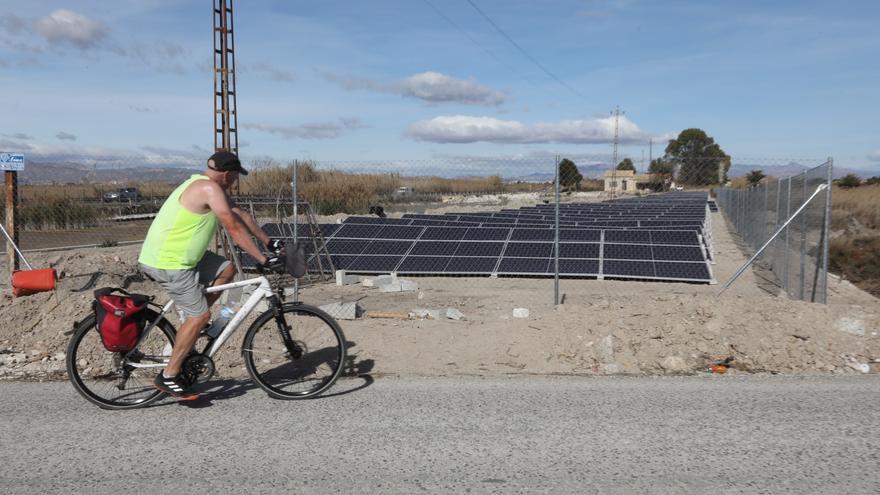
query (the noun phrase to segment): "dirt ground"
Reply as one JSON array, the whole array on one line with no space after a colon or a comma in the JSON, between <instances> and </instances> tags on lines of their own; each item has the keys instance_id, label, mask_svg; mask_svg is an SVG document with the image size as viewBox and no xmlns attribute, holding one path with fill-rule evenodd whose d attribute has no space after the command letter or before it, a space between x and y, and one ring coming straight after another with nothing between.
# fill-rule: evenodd
<instances>
[{"instance_id":1,"label":"dirt ground","mask_svg":"<svg viewBox=\"0 0 880 495\"><path fill-rule=\"evenodd\" d=\"M329 283L311 285L302 289L302 299L309 304L356 301L363 310L406 313L418 308L442 310L457 308L465 319L360 319L340 322L349 342L349 372L404 375L507 374L624 374L645 375L706 373L712 364L729 359L731 373L756 372L810 374L877 372L880 365L880 300L844 281L830 276L828 305L793 301L767 290L759 274L750 269L723 295L716 297L721 285L603 280L563 279L559 285L565 302L555 307L553 279L520 278L408 277L419 285L417 292L387 293L360 285L339 286ZM155 284L128 277L134 274L139 245L35 254L31 262L38 266L54 265L63 276L58 291L14 299L9 288L0 293L0 379L42 379L62 377L69 328L89 312L93 287L128 284L129 290L166 297ZM714 239L717 263L712 268L717 280L722 283L747 259L720 213L713 213ZM220 376L244 376L238 345L243 331L216 358ZM528 318L513 318L513 308L529 308ZM3 268L0 283L8 287L8 274Z\"/></svg>"}]
</instances>

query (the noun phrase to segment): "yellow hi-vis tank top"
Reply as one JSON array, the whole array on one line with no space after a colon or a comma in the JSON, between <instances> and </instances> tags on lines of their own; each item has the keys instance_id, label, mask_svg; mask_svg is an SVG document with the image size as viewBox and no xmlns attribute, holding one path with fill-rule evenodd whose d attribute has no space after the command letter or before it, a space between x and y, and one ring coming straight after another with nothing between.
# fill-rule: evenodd
<instances>
[{"instance_id":1,"label":"yellow hi-vis tank top","mask_svg":"<svg viewBox=\"0 0 880 495\"><path fill-rule=\"evenodd\" d=\"M139 263L158 269L179 270L194 268L206 252L208 245L218 226L218 220L214 212L199 214L191 212L180 204L180 196L193 181L204 179L211 180L206 176L197 174L192 176L175 189L164 203L150 227L138 259Z\"/></svg>"}]
</instances>

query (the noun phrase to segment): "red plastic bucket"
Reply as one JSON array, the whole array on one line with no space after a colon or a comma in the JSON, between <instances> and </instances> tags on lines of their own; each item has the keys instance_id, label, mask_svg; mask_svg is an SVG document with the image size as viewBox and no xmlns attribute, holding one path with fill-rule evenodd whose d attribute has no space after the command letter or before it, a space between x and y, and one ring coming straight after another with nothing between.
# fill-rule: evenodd
<instances>
[{"instance_id":1,"label":"red plastic bucket","mask_svg":"<svg viewBox=\"0 0 880 495\"><path fill-rule=\"evenodd\" d=\"M54 268L44 269L15 271L12 276L13 293L15 297L23 296L41 292L54 290L56 286L57 275Z\"/></svg>"}]
</instances>

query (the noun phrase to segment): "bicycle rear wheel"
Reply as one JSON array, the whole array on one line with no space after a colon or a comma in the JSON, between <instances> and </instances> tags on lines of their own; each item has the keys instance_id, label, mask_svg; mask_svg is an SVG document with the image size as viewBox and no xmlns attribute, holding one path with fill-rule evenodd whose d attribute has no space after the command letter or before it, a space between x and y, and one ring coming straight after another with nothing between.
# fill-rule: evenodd
<instances>
[{"instance_id":1,"label":"bicycle rear wheel","mask_svg":"<svg viewBox=\"0 0 880 495\"><path fill-rule=\"evenodd\" d=\"M304 399L313 397L328 389L340 375L346 359L345 337L334 319L318 308L296 303L287 303L280 308L281 316L289 329L291 341L285 342L280 323L271 309L259 316L249 329L243 340L243 355L246 367L255 382L272 397L280 399Z\"/></svg>"},{"instance_id":2,"label":"bicycle rear wheel","mask_svg":"<svg viewBox=\"0 0 880 495\"><path fill-rule=\"evenodd\" d=\"M159 399L164 394L153 387L153 380L170 356L176 333L174 327L164 318L155 326L137 348L129 355L129 359L140 363L157 365L156 367L138 368L122 364L122 358L126 353L108 351L104 347L97 329L94 314L79 323L75 330L67 350L67 366L68 376L75 389L86 399L104 409L129 409L145 406ZM153 322L159 315L148 309L146 317Z\"/></svg>"}]
</instances>

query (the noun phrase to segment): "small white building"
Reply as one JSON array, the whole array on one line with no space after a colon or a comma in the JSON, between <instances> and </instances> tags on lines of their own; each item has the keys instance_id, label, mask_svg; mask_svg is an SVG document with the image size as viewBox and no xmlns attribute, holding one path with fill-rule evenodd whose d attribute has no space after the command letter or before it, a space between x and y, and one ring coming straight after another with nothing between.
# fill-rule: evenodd
<instances>
[{"instance_id":1,"label":"small white building","mask_svg":"<svg viewBox=\"0 0 880 495\"><path fill-rule=\"evenodd\" d=\"M631 170L609 170L604 173L604 192L629 193L634 193L641 188L638 187L639 184L646 184L651 182L651 175L645 174L637 174Z\"/></svg>"}]
</instances>

